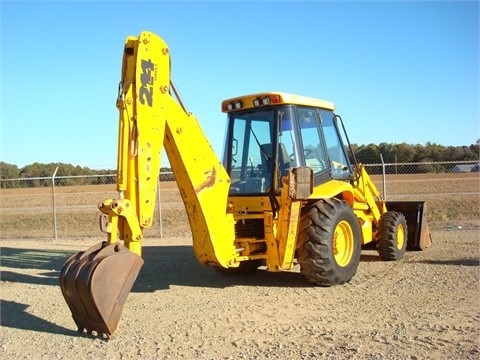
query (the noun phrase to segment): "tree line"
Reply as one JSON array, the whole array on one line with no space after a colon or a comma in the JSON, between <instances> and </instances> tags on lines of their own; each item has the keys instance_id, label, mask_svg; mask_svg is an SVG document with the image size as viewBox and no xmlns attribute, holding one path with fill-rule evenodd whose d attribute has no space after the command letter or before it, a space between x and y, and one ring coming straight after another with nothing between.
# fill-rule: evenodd
<instances>
[{"instance_id":1,"label":"tree line","mask_svg":"<svg viewBox=\"0 0 480 360\"><path fill-rule=\"evenodd\" d=\"M428 142L424 145L413 145L405 143L396 144L386 143L363 145L359 146L353 143L352 148L358 162L365 164L376 164L381 163L381 156L385 163L413 163L436 162L474 161L479 160L480 154L479 145L480 147L480 138L475 143L469 146L445 146Z\"/></svg>"},{"instance_id":2,"label":"tree line","mask_svg":"<svg viewBox=\"0 0 480 360\"><path fill-rule=\"evenodd\" d=\"M467 146L445 146L428 142L424 145L402 143L398 144L386 143L362 145L352 144L352 149L358 162L365 164L379 164L382 158L385 163L409 163L477 161L480 157L480 138L474 144ZM93 170L87 167L76 166L64 163L51 163L47 164L35 163L20 168L16 165L0 162L0 176L1 180L14 179L32 179L28 186L20 181L15 183L2 181L0 187L17 187L50 186L52 176L58 167L56 175L59 179L58 185L82 185L116 183L116 177L111 175L116 173L116 170L110 169ZM160 173L171 172L171 168L162 167Z\"/></svg>"},{"instance_id":3,"label":"tree line","mask_svg":"<svg viewBox=\"0 0 480 360\"><path fill-rule=\"evenodd\" d=\"M0 179L9 181L0 181L0 188L37 187L42 187L52 186L52 178L55 173L55 185L60 186L112 184L116 183L116 170L110 169L103 169L97 170L65 163L50 163L46 164L37 162L20 168L16 165L3 162L0 161ZM160 172L170 172L171 168L162 167Z\"/></svg>"}]
</instances>

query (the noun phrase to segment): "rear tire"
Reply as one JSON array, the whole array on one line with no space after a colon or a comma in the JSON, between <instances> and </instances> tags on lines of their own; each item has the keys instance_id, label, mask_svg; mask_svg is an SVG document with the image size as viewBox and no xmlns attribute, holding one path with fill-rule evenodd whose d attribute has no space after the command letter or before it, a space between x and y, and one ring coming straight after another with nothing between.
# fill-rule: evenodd
<instances>
[{"instance_id":1,"label":"rear tire","mask_svg":"<svg viewBox=\"0 0 480 360\"><path fill-rule=\"evenodd\" d=\"M407 225L405 217L402 213L398 212L390 211L383 214L380 218L375 238L379 255L383 260L390 261L398 260L402 259L406 251L407 243Z\"/></svg>"},{"instance_id":2,"label":"rear tire","mask_svg":"<svg viewBox=\"0 0 480 360\"><path fill-rule=\"evenodd\" d=\"M356 273L360 261L361 247L361 230L357 218L352 209L345 201L333 198L319 201L306 207L301 218L298 239L297 260L300 265L300 272L308 281L317 285L328 286L343 284L349 282Z\"/></svg>"}]
</instances>

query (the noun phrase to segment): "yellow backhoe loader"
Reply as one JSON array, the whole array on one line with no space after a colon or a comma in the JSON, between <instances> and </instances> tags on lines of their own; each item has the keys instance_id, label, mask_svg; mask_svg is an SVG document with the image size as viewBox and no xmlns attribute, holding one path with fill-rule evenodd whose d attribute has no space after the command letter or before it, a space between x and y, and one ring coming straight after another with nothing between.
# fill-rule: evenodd
<instances>
[{"instance_id":1,"label":"yellow backhoe loader","mask_svg":"<svg viewBox=\"0 0 480 360\"><path fill-rule=\"evenodd\" d=\"M128 37L125 42L121 78L116 106L119 110L117 181L118 197L100 202L100 226L108 235L106 240L67 259L60 276L60 287L79 330L111 339L118 324L123 306L143 263L141 255L144 229L152 226L160 165L160 153L164 146L183 201L191 229L194 253L201 264L213 266L225 273L252 272L263 266L269 271L277 272L291 269L297 262L306 281L322 286L330 286L349 282L357 271L362 246L374 242L383 260L397 260L402 258L407 248L424 249L431 244L424 202L385 202L362 165L355 160L341 120L331 102L280 92L259 93L232 98L222 102L221 110L227 114L227 127L223 160L218 159L195 116L187 110L170 76L170 58L168 46L161 38L151 32L142 32L139 37Z\"/></svg>"}]
</instances>

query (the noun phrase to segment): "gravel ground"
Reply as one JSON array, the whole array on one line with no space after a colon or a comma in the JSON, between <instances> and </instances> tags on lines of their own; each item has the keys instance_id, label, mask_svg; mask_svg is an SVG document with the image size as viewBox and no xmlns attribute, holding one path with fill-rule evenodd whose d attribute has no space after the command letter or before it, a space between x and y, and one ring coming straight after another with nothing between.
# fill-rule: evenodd
<instances>
[{"instance_id":1,"label":"gravel ground","mask_svg":"<svg viewBox=\"0 0 480 360\"><path fill-rule=\"evenodd\" d=\"M78 332L58 285L59 271L68 256L97 242L91 239L55 241L32 240L2 241L1 258L1 316L0 359L194 359L480 359L479 233L477 229L436 230L432 234L435 243L424 252L408 252L403 260L398 262L382 262L374 250L364 250L357 274L349 284L330 288L314 287L306 284L296 266L291 272L271 273L261 270L253 274L230 277L197 263L189 239L147 239L144 250L145 264L127 300L114 339L109 341Z\"/></svg>"}]
</instances>

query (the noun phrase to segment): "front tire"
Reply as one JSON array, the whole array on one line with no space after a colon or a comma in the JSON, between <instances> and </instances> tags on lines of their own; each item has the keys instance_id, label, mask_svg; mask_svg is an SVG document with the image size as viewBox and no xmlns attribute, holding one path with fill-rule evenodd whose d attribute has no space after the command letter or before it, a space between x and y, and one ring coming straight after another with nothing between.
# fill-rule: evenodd
<instances>
[{"instance_id":1,"label":"front tire","mask_svg":"<svg viewBox=\"0 0 480 360\"><path fill-rule=\"evenodd\" d=\"M361 230L357 218L352 209L345 201L333 198L319 201L306 207L301 217L298 240L299 244L297 251L297 260L300 265L300 271L308 281L317 285L328 286L343 284L349 282L356 273L360 261L361 247Z\"/></svg>"},{"instance_id":2,"label":"front tire","mask_svg":"<svg viewBox=\"0 0 480 360\"><path fill-rule=\"evenodd\" d=\"M392 261L402 259L406 251L407 243L407 223L404 215L399 212L389 211L381 215L379 222L375 238L379 255L383 260Z\"/></svg>"}]
</instances>

